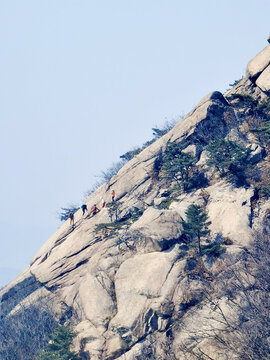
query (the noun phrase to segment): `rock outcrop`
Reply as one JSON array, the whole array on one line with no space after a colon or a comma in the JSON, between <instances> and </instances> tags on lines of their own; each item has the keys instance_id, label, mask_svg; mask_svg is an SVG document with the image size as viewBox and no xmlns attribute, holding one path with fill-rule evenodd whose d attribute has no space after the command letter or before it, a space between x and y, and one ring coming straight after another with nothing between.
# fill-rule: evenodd
<instances>
[{"instance_id":1,"label":"rock outcrop","mask_svg":"<svg viewBox=\"0 0 270 360\"><path fill-rule=\"evenodd\" d=\"M218 260L226 264L226 256L238 254L252 242L254 231L268 226L270 204L268 198L260 198L254 186L236 187L217 175L213 170L207 170L207 152L205 148L212 140L223 138L237 141L252 149L253 164L264 165L266 153L264 147L254 144L252 135L247 135L243 130L243 118L241 109L233 107L232 95L242 93L254 96L260 100L268 97L270 89L270 45L248 63L246 77L234 88L224 95L216 91L204 97L194 109L171 130L125 164L116 175L90 195L86 202L89 208L103 196L108 202L111 189L115 190L116 200L119 204L118 218L130 220L117 223L119 227L105 226L97 230L97 225L111 223L110 215L106 207L93 217L82 217L80 209L75 215L75 225L74 229L66 222L48 239L31 262L29 268L1 291L1 314L8 315L22 304L31 304L41 297L53 300L58 318L68 309L69 315L65 320L74 326L78 334L74 342L74 348L85 359L117 359L126 360L147 358L147 348L152 347L161 358L168 359L168 348L173 349L177 360L186 358L180 350L180 343L190 347L191 338L188 334L197 334L205 328L219 330L210 302L205 296L205 285L196 276L192 279L188 274L198 266L198 262L187 248L183 237L182 220L186 217L185 212L189 205L196 204L205 207L211 222L209 240L221 238L228 240L227 252ZM155 175L155 165L158 158L165 149L169 141L181 144L183 151L194 156L198 165L207 172L208 184L202 189L196 189L187 193L179 192L165 209L161 205L167 198L168 183ZM199 346L206 356L201 358L227 359L213 339L205 339L200 343L193 342L193 347ZM208 281L218 271L217 264L208 265L205 261L203 270ZM223 311L227 311L225 299L219 298ZM133 218L128 216L135 208L140 214ZM167 350L160 345L167 344ZM213 290L212 297L218 296ZM177 322L182 325L173 327Z\"/></svg>"},{"instance_id":2,"label":"rock outcrop","mask_svg":"<svg viewBox=\"0 0 270 360\"><path fill-rule=\"evenodd\" d=\"M246 77L241 80L234 89L231 90L227 95L232 93L236 93L251 94L256 96L257 98L262 99L269 95L270 93L270 43L258 54L248 63L246 71Z\"/></svg>"},{"instance_id":3,"label":"rock outcrop","mask_svg":"<svg viewBox=\"0 0 270 360\"><path fill-rule=\"evenodd\" d=\"M247 73L248 77L252 80L256 80L260 75L268 66L270 63L270 45L267 45L264 49L249 62L247 66Z\"/></svg>"}]
</instances>

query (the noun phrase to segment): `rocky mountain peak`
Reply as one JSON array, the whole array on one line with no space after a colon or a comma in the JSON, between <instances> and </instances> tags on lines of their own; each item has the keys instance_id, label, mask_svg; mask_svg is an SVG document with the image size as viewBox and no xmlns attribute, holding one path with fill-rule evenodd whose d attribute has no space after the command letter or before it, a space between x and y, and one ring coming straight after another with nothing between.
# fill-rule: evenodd
<instances>
[{"instance_id":1,"label":"rocky mountain peak","mask_svg":"<svg viewBox=\"0 0 270 360\"><path fill-rule=\"evenodd\" d=\"M88 213L83 217L81 209L75 213L74 227L67 221L46 241L23 273L1 291L1 315L7 317L43 299L52 303L53 312L59 322L71 325L77 333L73 346L83 359L118 359L124 360L153 358L158 359L196 359L201 354L201 359L228 359L217 338L226 325L219 320L222 312L226 320L232 316L237 317L237 308L231 313L218 276L230 264L235 264L254 240L255 233L262 232L269 235L269 219L270 207L269 196L262 189L270 191L269 176L269 145L255 130L265 126L264 114L269 115L270 75L270 43L248 63L245 77L224 94L216 91L209 94L168 132L132 158L106 183L89 196L85 202L89 209L103 198L109 204L92 217ZM217 140L224 141L235 149L247 150L246 162L249 166L244 180L232 178L229 166L226 173L218 170L218 164L209 166L210 146ZM193 204L207 213L210 233L200 239L204 253L199 254L196 245L190 243L182 225L188 221L187 209ZM165 166L166 150L171 143L177 144L188 179L169 177ZM115 201L111 202L111 190L115 190ZM217 316L213 304L220 308L221 312ZM232 350L228 358L236 358ZM241 168L238 162L236 166L239 174ZM208 336L202 336L203 329Z\"/></svg>"}]
</instances>

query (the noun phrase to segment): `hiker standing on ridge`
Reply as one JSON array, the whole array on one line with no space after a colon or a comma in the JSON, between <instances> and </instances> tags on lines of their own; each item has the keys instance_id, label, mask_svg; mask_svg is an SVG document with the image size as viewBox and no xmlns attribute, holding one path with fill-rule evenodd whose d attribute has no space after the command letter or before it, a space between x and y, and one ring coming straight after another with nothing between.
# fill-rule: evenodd
<instances>
[{"instance_id":1,"label":"hiker standing on ridge","mask_svg":"<svg viewBox=\"0 0 270 360\"><path fill-rule=\"evenodd\" d=\"M111 191L112 201L114 201L115 197L115 191L113 190Z\"/></svg>"},{"instance_id":2,"label":"hiker standing on ridge","mask_svg":"<svg viewBox=\"0 0 270 360\"><path fill-rule=\"evenodd\" d=\"M74 226L74 215L71 211L68 216L68 217L70 220L70 225Z\"/></svg>"},{"instance_id":3,"label":"hiker standing on ridge","mask_svg":"<svg viewBox=\"0 0 270 360\"><path fill-rule=\"evenodd\" d=\"M91 209L90 215L91 214L93 214L93 216L97 214L98 211L99 213L100 209L97 208L96 204L94 204Z\"/></svg>"},{"instance_id":4,"label":"hiker standing on ridge","mask_svg":"<svg viewBox=\"0 0 270 360\"><path fill-rule=\"evenodd\" d=\"M87 210L87 205L85 204L84 203L81 207L83 214L81 215L85 216L84 215Z\"/></svg>"}]
</instances>

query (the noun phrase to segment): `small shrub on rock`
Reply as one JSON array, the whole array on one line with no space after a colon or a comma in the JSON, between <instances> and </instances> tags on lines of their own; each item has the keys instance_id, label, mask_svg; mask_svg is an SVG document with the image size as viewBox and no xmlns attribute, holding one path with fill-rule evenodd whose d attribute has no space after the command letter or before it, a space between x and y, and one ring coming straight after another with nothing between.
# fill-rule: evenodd
<instances>
[{"instance_id":1,"label":"small shrub on rock","mask_svg":"<svg viewBox=\"0 0 270 360\"><path fill-rule=\"evenodd\" d=\"M233 83L229 84L230 88L232 88L236 86L243 78L243 75L241 78L234 81Z\"/></svg>"},{"instance_id":2,"label":"small shrub on rock","mask_svg":"<svg viewBox=\"0 0 270 360\"><path fill-rule=\"evenodd\" d=\"M161 137L170 131L175 125L177 121L175 120L170 120L172 121L167 121L160 127L156 127L152 128L154 138L157 139Z\"/></svg>"},{"instance_id":3,"label":"small shrub on rock","mask_svg":"<svg viewBox=\"0 0 270 360\"><path fill-rule=\"evenodd\" d=\"M207 255L209 257L217 257L224 253L226 251L225 247L223 247L219 244L214 243L211 244L202 246L202 255Z\"/></svg>"},{"instance_id":4,"label":"small shrub on rock","mask_svg":"<svg viewBox=\"0 0 270 360\"><path fill-rule=\"evenodd\" d=\"M128 151L124 154L119 157L125 161L130 161L131 159L142 151L142 149L138 147L136 147Z\"/></svg>"},{"instance_id":5,"label":"small shrub on rock","mask_svg":"<svg viewBox=\"0 0 270 360\"><path fill-rule=\"evenodd\" d=\"M144 211L144 210L137 207L133 207L131 210L131 216L130 218L132 222L135 222L136 221L143 215Z\"/></svg>"},{"instance_id":6,"label":"small shrub on rock","mask_svg":"<svg viewBox=\"0 0 270 360\"><path fill-rule=\"evenodd\" d=\"M203 188L208 186L209 184L209 182L204 173L199 171L197 168L194 172L193 176L190 179L187 190L194 190Z\"/></svg>"},{"instance_id":7,"label":"small shrub on rock","mask_svg":"<svg viewBox=\"0 0 270 360\"><path fill-rule=\"evenodd\" d=\"M234 105L238 108L245 108L254 113L259 102L250 95L246 94L233 94L230 98L234 103Z\"/></svg>"},{"instance_id":8,"label":"small shrub on rock","mask_svg":"<svg viewBox=\"0 0 270 360\"><path fill-rule=\"evenodd\" d=\"M123 225L122 223L115 222L112 222L108 223L102 223L95 225L95 231L98 232L102 230L109 230L114 232L121 229Z\"/></svg>"},{"instance_id":9,"label":"small shrub on rock","mask_svg":"<svg viewBox=\"0 0 270 360\"><path fill-rule=\"evenodd\" d=\"M249 130L258 136L259 141L268 146L270 145L270 99L268 98L260 102L258 100L247 94L233 94L230 99L234 102L234 106L238 109L244 110L244 116L247 118L248 122L253 124Z\"/></svg>"},{"instance_id":10,"label":"small shrub on rock","mask_svg":"<svg viewBox=\"0 0 270 360\"><path fill-rule=\"evenodd\" d=\"M160 209L168 209L173 201L177 201L177 199L173 198L167 198L167 199L162 201L157 207Z\"/></svg>"},{"instance_id":11,"label":"small shrub on rock","mask_svg":"<svg viewBox=\"0 0 270 360\"><path fill-rule=\"evenodd\" d=\"M251 128L251 132L255 133L260 141L264 144L268 146L270 146L270 120L265 120L258 128L252 129Z\"/></svg>"},{"instance_id":12,"label":"small shrub on rock","mask_svg":"<svg viewBox=\"0 0 270 360\"><path fill-rule=\"evenodd\" d=\"M267 99L260 102L259 101L255 109L259 114L259 115L263 116L265 120L270 120L270 100L268 97Z\"/></svg>"},{"instance_id":13,"label":"small shrub on rock","mask_svg":"<svg viewBox=\"0 0 270 360\"><path fill-rule=\"evenodd\" d=\"M263 197L268 198L266 199L270 198L270 184L266 184L264 185L260 185L258 189L260 196Z\"/></svg>"},{"instance_id":14,"label":"small shrub on rock","mask_svg":"<svg viewBox=\"0 0 270 360\"><path fill-rule=\"evenodd\" d=\"M248 94L234 94L230 96L229 100L233 101L233 105L238 109L240 109L244 110L246 115L251 115L257 117L261 117L265 119L265 120L269 119L270 113L270 103L269 98L260 102L259 101Z\"/></svg>"},{"instance_id":15,"label":"small shrub on rock","mask_svg":"<svg viewBox=\"0 0 270 360\"><path fill-rule=\"evenodd\" d=\"M97 232L102 231L105 236L112 236L114 235L125 226L130 224L138 220L142 215L144 211L145 210L134 207L128 210L128 211L125 215L120 218L118 218L118 206L122 203L116 202L111 202L109 206L109 213L111 218L111 222L109 223L101 223L96 225L95 227L95 231ZM115 215L115 210L117 213L117 220L116 218L113 222L112 219L113 215ZM115 205L118 203L119 205Z\"/></svg>"}]
</instances>

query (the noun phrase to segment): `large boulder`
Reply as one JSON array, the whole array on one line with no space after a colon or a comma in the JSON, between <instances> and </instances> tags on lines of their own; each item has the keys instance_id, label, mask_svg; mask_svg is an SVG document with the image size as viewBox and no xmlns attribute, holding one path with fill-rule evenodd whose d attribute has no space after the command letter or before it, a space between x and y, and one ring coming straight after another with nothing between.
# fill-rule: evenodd
<instances>
[{"instance_id":1,"label":"large boulder","mask_svg":"<svg viewBox=\"0 0 270 360\"><path fill-rule=\"evenodd\" d=\"M256 81L256 85L263 91L268 94L270 94L270 66L266 66L268 67L261 73Z\"/></svg>"},{"instance_id":2,"label":"large boulder","mask_svg":"<svg viewBox=\"0 0 270 360\"><path fill-rule=\"evenodd\" d=\"M210 228L212 235L222 234L223 236L231 239L236 245L246 246L251 239L252 233L251 224L252 226L252 207L251 200L254 195L254 189L250 188L247 189L243 188L235 188L229 184L225 183L218 183L206 189L210 195L207 207L209 218L211 222Z\"/></svg>"},{"instance_id":3,"label":"large boulder","mask_svg":"<svg viewBox=\"0 0 270 360\"><path fill-rule=\"evenodd\" d=\"M251 60L248 63L246 72L248 77L253 81L255 81L258 77L270 63L270 45L267 45L264 49Z\"/></svg>"},{"instance_id":4,"label":"large boulder","mask_svg":"<svg viewBox=\"0 0 270 360\"><path fill-rule=\"evenodd\" d=\"M136 255L123 263L120 267L115 278L115 288L117 303L117 312L110 323L109 330L111 338L115 338L115 334L119 334L119 329L121 329L120 335L125 342L135 343L146 334L157 330L164 331L168 322L168 318L172 310L166 303L172 296L179 272L184 266L183 261L177 261L179 253L179 247L175 246L167 252L154 252L140 255ZM118 346L122 346L121 341Z\"/></svg>"},{"instance_id":5,"label":"large boulder","mask_svg":"<svg viewBox=\"0 0 270 360\"><path fill-rule=\"evenodd\" d=\"M130 231L139 231L142 236L147 239L147 242L143 245L151 250L150 246L156 250L163 250L168 248L178 241L182 233L181 224L181 216L176 212L168 210L161 210L150 207L144 212L142 217L130 227Z\"/></svg>"}]
</instances>

